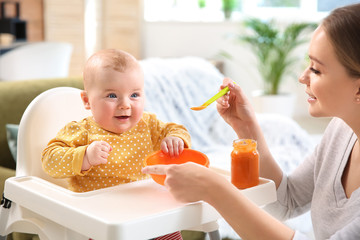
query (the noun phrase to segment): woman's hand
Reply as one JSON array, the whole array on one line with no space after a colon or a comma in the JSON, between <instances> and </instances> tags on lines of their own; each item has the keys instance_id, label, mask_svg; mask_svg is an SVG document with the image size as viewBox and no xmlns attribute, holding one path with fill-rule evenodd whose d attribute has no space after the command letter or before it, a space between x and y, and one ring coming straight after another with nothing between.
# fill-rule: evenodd
<instances>
[{"instance_id":1,"label":"woman's hand","mask_svg":"<svg viewBox=\"0 0 360 240\"><path fill-rule=\"evenodd\" d=\"M208 202L214 194L217 194L217 186L222 183L229 184L227 180L223 177L217 174L213 171L209 169L198 164L188 162L184 164L176 165L156 165L144 167L141 171L146 174L151 174L166 175L165 184L166 187L173 196L178 200L184 202L193 202L203 200Z\"/></svg>"},{"instance_id":2,"label":"woman's hand","mask_svg":"<svg viewBox=\"0 0 360 240\"><path fill-rule=\"evenodd\" d=\"M210 169L194 163L186 163L178 165L154 165L143 168L142 172L146 174L153 174L166 175L165 186L177 200L184 202L193 202L201 200L207 202L215 208L233 228L237 233L245 239L292 239L295 232L285 225L273 218L270 214L266 213L247 198L225 178Z\"/></svg>"},{"instance_id":3,"label":"woman's hand","mask_svg":"<svg viewBox=\"0 0 360 240\"><path fill-rule=\"evenodd\" d=\"M219 113L228 124L235 130L238 135L246 134L245 130L246 130L248 124L252 124L256 121L256 117L252 107L246 96L242 90L239 85L233 83L232 79L225 78L220 88L222 89L227 86L229 87L230 91L225 95L217 100L217 109Z\"/></svg>"}]
</instances>

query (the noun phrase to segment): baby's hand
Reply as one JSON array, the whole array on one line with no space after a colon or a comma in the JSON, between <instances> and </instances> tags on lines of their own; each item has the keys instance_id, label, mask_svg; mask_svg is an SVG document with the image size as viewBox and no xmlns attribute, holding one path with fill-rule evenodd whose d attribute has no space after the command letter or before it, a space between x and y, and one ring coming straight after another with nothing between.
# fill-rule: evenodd
<instances>
[{"instance_id":1,"label":"baby's hand","mask_svg":"<svg viewBox=\"0 0 360 240\"><path fill-rule=\"evenodd\" d=\"M169 136L164 138L161 143L161 150L166 153L167 153L171 156L178 156L183 151L184 147L184 141L181 139L182 138Z\"/></svg>"},{"instance_id":2,"label":"baby's hand","mask_svg":"<svg viewBox=\"0 0 360 240\"><path fill-rule=\"evenodd\" d=\"M82 172L87 170L92 166L94 166L107 163L107 159L112 148L107 142L103 141L93 141L87 148L84 156L82 168Z\"/></svg>"}]
</instances>

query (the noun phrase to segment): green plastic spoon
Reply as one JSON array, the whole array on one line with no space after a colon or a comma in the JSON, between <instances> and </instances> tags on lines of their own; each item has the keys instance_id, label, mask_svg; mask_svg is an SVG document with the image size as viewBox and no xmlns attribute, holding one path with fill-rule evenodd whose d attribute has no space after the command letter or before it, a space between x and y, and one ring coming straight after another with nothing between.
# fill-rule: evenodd
<instances>
[{"instance_id":1,"label":"green plastic spoon","mask_svg":"<svg viewBox=\"0 0 360 240\"><path fill-rule=\"evenodd\" d=\"M191 107L191 109L197 111L202 110L204 109L219 98L226 94L229 90L229 88L227 87L225 87L203 104L201 106L195 107Z\"/></svg>"}]
</instances>

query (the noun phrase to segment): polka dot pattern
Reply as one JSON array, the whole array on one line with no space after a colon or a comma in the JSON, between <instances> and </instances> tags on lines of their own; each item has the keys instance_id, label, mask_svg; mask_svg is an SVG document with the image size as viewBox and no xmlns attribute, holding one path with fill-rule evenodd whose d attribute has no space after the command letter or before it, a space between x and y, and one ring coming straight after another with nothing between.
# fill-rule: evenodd
<instances>
[{"instance_id":1,"label":"polka dot pattern","mask_svg":"<svg viewBox=\"0 0 360 240\"><path fill-rule=\"evenodd\" d=\"M84 192L131 182L148 178L148 176L141 173L145 157L152 152L160 149L161 140L165 137L170 135L182 138L187 146L190 146L190 136L183 126L172 123L164 123L157 119L155 115L150 113L144 113L142 118L138 124L132 129L122 134L116 134L107 131L99 127L94 121L91 116L79 122L72 122L66 125L48 145L43 151L42 162L43 169L52 177L70 179L70 189L77 192ZM107 141L113 148L109 155L107 163L102 165L94 166L87 171L81 173L81 167L86 148L92 141Z\"/></svg>"}]
</instances>

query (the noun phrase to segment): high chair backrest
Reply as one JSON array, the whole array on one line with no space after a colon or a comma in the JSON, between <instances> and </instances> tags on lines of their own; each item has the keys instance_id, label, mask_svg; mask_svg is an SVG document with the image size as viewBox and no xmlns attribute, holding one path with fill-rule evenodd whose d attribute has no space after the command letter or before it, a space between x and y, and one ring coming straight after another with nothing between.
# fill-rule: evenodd
<instances>
[{"instance_id":1,"label":"high chair backrest","mask_svg":"<svg viewBox=\"0 0 360 240\"><path fill-rule=\"evenodd\" d=\"M65 126L68 122L81 120L91 114L90 110L85 110L80 95L81 90L79 89L68 87L59 87L45 91L38 96L29 104L22 117L19 127L18 140L16 176L36 176L57 184L66 187L67 183L64 179L55 179L49 176L43 171L42 166L41 155L42 151L50 140L55 137L58 131Z\"/></svg>"}]
</instances>

